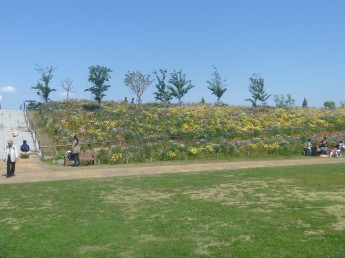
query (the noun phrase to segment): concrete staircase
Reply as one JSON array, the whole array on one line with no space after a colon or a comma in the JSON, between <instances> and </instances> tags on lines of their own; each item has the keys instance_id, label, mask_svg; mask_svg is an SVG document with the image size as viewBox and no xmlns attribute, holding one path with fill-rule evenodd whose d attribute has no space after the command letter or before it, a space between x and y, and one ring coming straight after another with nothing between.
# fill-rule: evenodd
<instances>
[{"instance_id":1,"label":"concrete staircase","mask_svg":"<svg viewBox=\"0 0 345 258\"><path fill-rule=\"evenodd\" d=\"M25 119L24 112L23 110L0 110L0 158L1 160L4 152L4 149L7 144L7 140L12 139L15 145L19 151L24 139L26 140L28 145L30 146L30 150L32 154L37 154L38 151L35 144L33 136L29 128ZM13 137L12 133L15 128L19 136Z\"/></svg>"}]
</instances>

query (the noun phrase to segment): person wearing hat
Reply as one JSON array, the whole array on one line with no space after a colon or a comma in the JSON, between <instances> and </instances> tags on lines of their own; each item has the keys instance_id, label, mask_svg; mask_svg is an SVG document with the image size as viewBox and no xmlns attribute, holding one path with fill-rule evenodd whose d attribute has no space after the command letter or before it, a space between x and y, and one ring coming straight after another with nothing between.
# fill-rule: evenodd
<instances>
[{"instance_id":1,"label":"person wearing hat","mask_svg":"<svg viewBox=\"0 0 345 258\"><path fill-rule=\"evenodd\" d=\"M7 162L7 172L6 176L7 178L15 176L15 163L18 156L17 148L14 146L13 141L14 140L8 140L7 143L8 145L5 147L4 162Z\"/></svg>"}]
</instances>

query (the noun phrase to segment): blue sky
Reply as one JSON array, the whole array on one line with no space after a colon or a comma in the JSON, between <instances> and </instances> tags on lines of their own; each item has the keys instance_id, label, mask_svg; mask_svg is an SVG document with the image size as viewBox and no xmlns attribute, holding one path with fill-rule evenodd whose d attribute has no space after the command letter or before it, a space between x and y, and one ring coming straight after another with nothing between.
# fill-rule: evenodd
<instances>
[{"instance_id":1,"label":"blue sky","mask_svg":"<svg viewBox=\"0 0 345 258\"><path fill-rule=\"evenodd\" d=\"M274 106L273 95L291 94L297 105L301 106L305 96L310 107L322 107L325 101L334 101L338 107L340 101L345 101L345 0L176 0L172 1L152 0L0 0L0 91L2 108L17 109L24 100L33 99L39 101L39 98L31 87L36 85L41 75L35 70L36 65L43 67L56 67L50 86L57 90L49 96L54 100L64 99L64 91L59 83L64 79L72 80L75 93L72 98L92 99L90 92L85 92L91 85L88 81L89 66L101 65L112 69L110 87L105 98L118 101L135 97L124 84L123 80L128 71L139 71L154 78L152 71L166 68L169 74L180 69L195 86L183 98L183 102L199 102L203 98L209 103L215 103L216 97L208 90L206 81L211 79L214 64L222 77L227 80L227 90L221 100L230 105L251 105L246 99L251 97L248 89L250 76L257 72L265 79L265 91L272 95L267 103ZM142 98L143 102L154 102L155 81L145 92Z\"/></svg>"}]
</instances>

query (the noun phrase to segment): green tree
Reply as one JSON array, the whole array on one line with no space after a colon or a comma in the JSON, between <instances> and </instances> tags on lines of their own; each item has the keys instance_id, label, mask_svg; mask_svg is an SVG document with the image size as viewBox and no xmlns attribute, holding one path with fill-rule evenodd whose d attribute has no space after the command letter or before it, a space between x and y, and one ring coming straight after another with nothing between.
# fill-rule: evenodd
<instances>
[{"instance_id":1,"label":"green tree","mask_svg":"<svg viewBox=\"0 0 345 258\"><path fill-rule=\"evenodd\" d=\"M292 97L291 94L287 94L287 99L282 93L280 96L276 95L274 95L274 102L275 102L277 107L290 107L290 108L294 107L295 103L295 101Z\"/></svg>"},{"instance_id":2,"label":"green tree","mask_svg":"<svg viewBox=\"0 0 345 258\"><path fill-rule=\"evenodd\" d=\"M305 97L302 104L302 107L306 108L307 106L308 108L308 103Z\"/></svg>"},{"instance_id":3,"label":"green tree","mask_svg":"<svg viewBox=\"0 0 345 258\"><path fill-rule=\"evenodd\" d=\"M169 81L173 86L168 86L169 91L170 90L173 97L177 98L179 103L182 103L182 99L184 95L188 93L188 91L194 87L194 85L192 85L190 80L186 80L186 75L184 74L182 74L182 70L176 72L175 69L173 73L171 73L171 77Z\"/></svg>"},{"instance_id":4,"label":"green tree","mask_svg":"<svg viewBox=\"0 0 345 258\"><path fill-rule=\"evenodd\" d=\"M336 107L336 105L334 101L328 101L324 102L324 107L327 109L335 109Z\"/></svg>"},{"instance_id":5,"label":"green tree","mask_svg":"<svg viewBox=\"0 0 345 258\"><path fill-rule=\"evenodd\" d=\"M41 102L37 102L33 100L28 100L30 101L26 101L28 102L27 109L32 110L37 110L41 108L41 104L42 104Z\"/></svg>"},{"instance_id":6,"label":"green tree","mask_svg":"<svg viewBox=\"0 0 345 258\"><path fill-rule=\"evenodd\" d=\"M341 108L345 108L345 101L340 101L339 103Z\"/></svg>"},{"instance_id":7,"label":"green tree","mask_svg":"<svg viewBox=\"0 0 345 258\"><path fill-rule=\"evenodd\" d=\"M286 106L291 108L295 106L295 100L293 99L291 94L287 94L287 98L286 102L285 100Z\"/></svg>"},{"instance_id":8,"label":"green tree","mask_svg":"<svg viewBox=\"0 0 345 258\"><path fill-rule=\"evenodd\" d=\"M141 104L141 97L144 92L147 88L153 81L154 80L150 80L150 75L144 75L138 71L133 72L135 71L129 72L129 70L125 76L125 77L124 81L125 85L129 87L131 92L135 94L137 96L137 100L138 104Z\"/></svg>"},{"instance_id":9,"label":"green tree","mask_svg":"<svg viewBox=\"0 0 345 258\"><path fill-rule=\"evenodd\" d=\"M172 94L165 83L167 70L164 70L160 69L159 71L161 75L161 78L159 75L156 70L152 73L156 76L157 82L156 86L157 90L158 91L154 92L155 98L156 100L162 102L160 103L168 104L172 98Z\"/></svg>"},{"instance_id":10,"label":"green tree","mask_svg":"<svg viewBox=\"0 0 345 258\"><path fill-rule=\"evenodd\" d=\"M251 102L253 107L256 107L257 105L257 101L261 101L262 105L264 105L266 104L266 100L271 96L265 92L264 85L264 80L261 76L260 74L253 74L252 77L249 78L250 80L249 90L252 95L252 97L251 99L247 99L244 101L249 101Z\"/></svg>"},{"instance_id":11,"label":"green tree","mask_svg":"<svg viewBox=\"0 0 345 258\"><path fill-rule=\"evenodd\" d=\"M213 65L214 70L213 75L212 73L213 77L211 80L206 82L209 84L208 89L211 90L212 94L216 96L217 98L217 103L219 103L222 96L225 92L227 89L226 81L225 79L223 80L219 74L216 67L214 66Z\"/></svg>"},{"instance_id":12,"label":"green tree","mask_svg":"<svg viewBox=\"0 0 345 258\"><path fill-rule=\"evenodd\" d=\"M275 95L273 96L275 104L276 104L276 107L285 107L285 97L282 93L279 97L279 95Z\"/></svg>"},{"instance_id":13,"label":"green tree","mask_svg":"<svg viewBox=\"0 0 345 258\"><path fill-rule=\"evenodd\" d=\"M50 67L43 68L39 66L37 66L36 71L41 74L41 77L38 83L34 86L31 88L37 90L37 94L44 102L48 102L50 93L54 91L56 91L56 89L50 88L49 84L53 77L53 73L56 68L52 66Z\"/></svg>"},{"instance_id":14,"label":"green tree","mask_svg":"<svg viewBox=\"0 0 345 258\"><path fill-rule=\"evenodd\" d=\"M89 69L89 74L88 81L94 84L93 85L93 86L87 89L84 90L86 91L90 91L94 96L94 101L95 99L98 103L99 108L100 107L103 97L107 95L103 93L109 89L110 85L105 85L105 82L109 81L110 77L111 78L110 74L112 70L106 67L97 65L98 66L90 66Z\"/></svg>"}]
</instances>

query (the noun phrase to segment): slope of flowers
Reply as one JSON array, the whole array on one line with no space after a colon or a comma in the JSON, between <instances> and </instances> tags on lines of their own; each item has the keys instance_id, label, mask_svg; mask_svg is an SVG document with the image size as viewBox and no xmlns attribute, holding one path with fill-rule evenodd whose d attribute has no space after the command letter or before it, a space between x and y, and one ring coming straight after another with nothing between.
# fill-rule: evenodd
<instances>
[{"instance_id":1,"label":"slope of flowers","mask_svg":"<svg viewBox=\"0 0 345 258\"><path fill-rule=\"evenodd\" d=\"M345 109L330 110L307 108L282 109L274 108L267 108L260 110L244 107L204 105L190 105L166 106L154 104L147 104L140 106L122 103L106 102L102 103L101 109L96 109L93 102L77 100L72 100L67 102L51 102L43 105L39 112L49 132L53 135L56 144L65 146L71 142L71 138L74 134L78 134L84 148L98 148L103 163L140 162L151 160L162 160L222 157L257 156L276 154L293 155L300 154L305 140L311 137L317 143L324 135L335 141L343 136L343 126L345 119Z\"/></svg>"}]
</instances>

